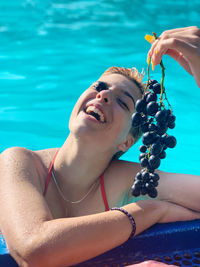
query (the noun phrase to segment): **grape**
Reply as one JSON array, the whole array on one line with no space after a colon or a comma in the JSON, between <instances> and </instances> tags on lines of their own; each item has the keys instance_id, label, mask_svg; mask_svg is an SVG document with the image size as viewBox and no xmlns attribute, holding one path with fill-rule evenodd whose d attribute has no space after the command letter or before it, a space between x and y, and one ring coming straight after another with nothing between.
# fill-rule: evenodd
<instances>
[{"instance_id":1,"label":"grape","mask_svg":"<svg viewBox=\"0 0 200 267\"><path fill-rule=\"evenodd\" d=\"M159 155L160 160L161 159L164 159L166 156L166 152L163 150Z\"/></svg>"},{"instance_id":2,"label":"grape","mask_svg":"<svg viewBox=\"0 0 200 267\"><path fill-rule=\"evenodd\" d=\"M143 181L147 181L145 182L149 181L150 176L148 172L147 173L146 171L142 173L142 174Z\"/></svg>"},{"instance_id":3,"label":"grape","mask_svg":"<svg viewBox=\"0 0 200 267\"><path fill-rule=\"evenodd\" d=\"M168 148L164 143L163 148L163 150L166 150Z\"/></svg>"},{"instance_id":4,"label":"grape","mask_svg":"<svg viewBox=\"0 0 200 267\"><path fill-rule=\"evenodd\" d=\"M148 148L144 145L141 145L139 148L140 152L145 153L147 149Z\"/></svg>"},{"instance_id":5,"label":"grape","mask_svg":"<svg viewBox=\"0 0 200 267\"><path fill-rule=\"evenodd\" d=\"M139 157L139 161L140 160L146 156L146 154L145 153L141 153Z\"/></svg>"},{"instance_id":6,"label":"grape","mask_svg":"<svg viewBox=\"0 0 200 267\"><path fill-rule=\"evenodd\" d=\"M166 110L162 110L158 111L155 115L155 118L157 122L161 122L166 121L168 115Z\"/></svg>"},{"instance_id":7,"label":"grape","mask_svg":"<svg viewBox=\"0 0 200 267\"><path fill-rule=\"evenodd\" d=\"M140 180L142 179L142 175L141 172L138 172L136 175L135 179Z\"/></svg>"},{"instance_id":8,"label":"grape","mask_svg":"<svg viewBox=\"0 0 200 267\"><path fill-rule=\"evenodd\" d=\"M146 195L147 193L147 189L144 187L141 188L141 193L142 195Z\"/></svg>"},{"instance_id":9,"label":"grape","mask_svg":"<svg viewBox=\"0 0 200 267\"><path fill-rule=\"evenodd\" d=\"M161 87L159 83L155 83L154 85L153 83L153 89L152 89L155 94L160 94L161 92Z\"/></svg>"},{"instance_id":10,"label":"grape","mask_svg":"<svg viewBox=\"0 0 200 267\"><path fill-rule=\"evenodd\" d=\"M145 186L147 190L147 192L151 191L154 187L152 183L151 185L150 181L149 183L146 183Z\"/></svg>"},{"instance_id":11,"label":"grape","mask_svg":"<svg viewBox=\"0 0 200 267\"><path fill-rule=\"evenodd\" d=\"M165 140L165 142L166 146L170 148L174 148L175 147L177 142L175 137L173 136L167 136Z\"/></svg>"},{"instance_id":12,"label":"grape","mask_svg":"<svg viewBox=\"0 0 200 267\"><path fill-rule=\"evenodd\" d=\"M151 155L157 155L161 153L163 149L163 145L162 147L161 143L153 143L151 147Z\"/></svg>"},{"instance_id":13,"label":"grape","mask_svg":"<svg viewBox=\"0 0 200 267\"><path fill-rule=\"evenodd\" d=\"M168 118L168 123L174 123L176 118L174 115L170 114Z\"/></svg>"},{"instance_id":14,"label":"grape","mask_svg":"<svg viewBox=\"0 0 200 267\"><path fill-rule=\"evenodd\" d=\"M148 165L148 159L146 158L142 158L140 161L141 166L143 167L147 167Z\"/></svg>"},{"instance_id":15,"label":"grape","mask_svg":"<svg viewBox=\"0 0 200 267\"><path fill-rule=\"evenodd\" d=\"M141 180L136 180L136 182L134 184L135 187L139 189L141 189L139 188L143 185L142 184Z\"/></svg>"},{"instance_id":16,"label":"grape","mask_svg":"<svg viewBox=\"0 0 200 267\"><path fill-rule=\"evenodd\" d=\"M151 167L150 167L148 164L147 169L149 173L154 173L155 169Z\"/></svg>"},{"instance_id":17,"label":"grape","mask_svg":"<svg viewBox=\"0 0 200 267\"><path fill-rule=\"evenodd\" d=\"M157 101L157 95L154 93L149 93L146 98L146 102L148 103L152 101Z\"/></svg>"},{"instance_id":18,"label":"grape","mask_svg":"<svg viewBox=\"0 0 200 267\"><path fill-rule=\"evenodd\" d=\"M138 100L137 101L135 107L136 111L139 112L143 112L146 108L146 101L144 99L140 99Z\"/></svg>"},{"instance_id":19,"label":"grape","mask_svg":"<svg viewBox=\"0 0 200 267\"><path fill-rule=\"evenodd\" d=\"M156 131L157 127L155 124L151 123L150 123L148 127L149 129L149 131Z\"/></svg>"},{"instance_id":20,"label":"grape","mask_svg":"<svg viewBox=\"0 0 200 267\"><path fill-rule=\"evenodd\" d=\"M142 115L142 124L146 123L147 121L147 116L146 115Z\"/></svg>"},{"instance_id":21,"label":"grape","mask_svg":"<svg viewBox=\"0 0 200 267\"><path fill-rule=\"evenodd\" d=\"M148 130L149 132L149 124L148 123L144 123L141 127L143 133L147 132Z\"/></svg>"},{"instance_id":22,"label":"grape","mask_svg":"<svg viewBox=\"0 0 200 267\"><path fill-rule=\"evenodd\" d=\"M158 110L158 104L154 101L152 101L148 103L147 108L147 114L150 115L155 115Z\"/></svg>"},{"instance_id":23,"label":"grape","mask_svg":"<svg viewBox=\"0 0 200 267\"><path fill-rule=\"evenodd\" d=\"M167 133L163 134L160 138L161 143L164 144L165 144L165 140L168 135L166 134Z\"/></svg>"},{"instance_id":24,"label":"grape","mask_svg":"<svg viewBox=\"0 0 200 267\"><path fill-rule=\"evenodd\" d=\"M156 198L158 194L157 190L154 188L152 188L148 193L151 198Z\"/></svg>"},{"instance_id":25,"label":"grape","mask_svg":"<svg viewBox=\"0 0 200 267\"><path fill-rule=\"evenodd\" d=\"M148 90L144 95L143 99L146 101L147 98L150 93Z\"/></svg>"},{"instance_id":26,"label":"grape","mask_svg":"<svg viewBox=\"0 0 200 267\"><path fill-rule=\"evenodd\" d=\"M168 123L168 127L171 129L175 128L175 123L174 122L172 123Z\"/></svg>"},{"instance_id":27,"label":"grape","mask_svg":"<svg viewBox=\"0 0 200 267\"><path fill-rule=\"evenodd\" d=\"M149 164L150 167L156 169L160 166L160 158L157 156L151 155L148 160Z\"/></svg>"},{"instance_id":28,"label":"grape","mask_svg":"<svg viewBox=\"0 0 200 267\"><path fill-rule=\"evenodd\" d=\"M142 138L142 141L144 145L149 145L153 142L155 135L153 132L145 132Z\"/></svg>"},{"instance_id":29,"label":"grape","mask_svg":"<svg viewBox=\"0 0 200 267\"><path fill-rule=\"evenodd\" d=\"M150 175L150 179L152 179L154 181L158 181L160 178L158 174L157 173L153 173L151 174Z\"/></svg>"},{"instance_id":30,"label":"grape","mask_svg":"<svg viewBox=\"0 0 200 267\"><path fill-rule=\"evenodd\" d=\"M142 120L142 117L140 113L137 112L133 114L132 119L132 125L133 127L137 127L141 124Z\"/></svg>"},{"instance_id":31,"label":"grape","mask_svg":"<svg viewBox=\"0 0 200 267\"><path fill-rule=\"evenodd\" d=\"M166 110L167 114L167 117L170 117L168 116L172 114L171 110L167 109L169 110Z\"/></svg>"},{"instance_id":32,"label":"grape","mask_svg":"<svg viewBox=\"0 0 200 267\"><path fill-rule=\"evenodd\" d=\"M154 134L153 141L155 143L159 142L160 140L160 136L158 134Z\"/></svg>"},{"instance_id":33,"label":"grape","mask_svg":"<svg viewBox=\"0 0 200 267\"><path fill-rule=\"evenodd\" d=\"M142 174L146 172L146 169L144 167L141 171L141 175Z\"/></svg>"},{"instance_id":34,"label":"grape","mask_svg":"<svg viewBox=\"0 0 200 267\"><path fill-rule=\"evenodd\" d=\"M150 80L149 83L150 81L149 89L153 89L153 85L159 83L155 80Z\"/></svg>"},{"instance_id":35,"label":"grape","mask_svg":"<svg viewBox=\"0 0 200 267\"><path fill-rule=\"evenodd\" d=\"M136 197L140 195L140 189L136 187L135 186L134 184L131 189L131 191L132 195Z\"/></svg>"},{"instance_id":36,"label":"grape","mask_svg":"<svg viewBox=\"0 0 200 267\"><path fill-rule=\"evenodd\" d=\"M155 188L156 187L158 186L158 181L153 181L152 184ZM150 181L151 181L151 180L150 179Z\"/></svg>"},{"instance_id":37,"label":"grape","mask_svg":"<svg viewBox=\"0 0 200 267\"><path fill-rule=\"evenodd\" d=\"M164 123L157 123L156 127L157 125L157 132L159 135L163 135L165 132L166 134L166 132L168 128L168 126Z\"/></svg>"}]
</instances>

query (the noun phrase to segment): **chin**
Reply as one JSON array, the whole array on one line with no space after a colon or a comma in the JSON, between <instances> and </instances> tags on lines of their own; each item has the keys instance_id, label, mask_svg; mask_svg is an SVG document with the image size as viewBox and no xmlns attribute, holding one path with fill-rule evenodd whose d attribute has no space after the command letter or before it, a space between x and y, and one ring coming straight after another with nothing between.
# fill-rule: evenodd
<instances>
[{"instance_id":1,"label":"chin","mask_svg":"<svg viewBox=\"0 0 200 267\"><path fill-rule=\"evenodd\" d=\"M76 122L77 123L71 123L69 126L70 134L71 134L76 138L85 140L88 139L88 141L91 141L91 139L96 139L96 136L97 132L96 134L93 128L92 130L90 126L89 128L88 126L84 124L80 124Z\"/></svg>"}]
</instances>

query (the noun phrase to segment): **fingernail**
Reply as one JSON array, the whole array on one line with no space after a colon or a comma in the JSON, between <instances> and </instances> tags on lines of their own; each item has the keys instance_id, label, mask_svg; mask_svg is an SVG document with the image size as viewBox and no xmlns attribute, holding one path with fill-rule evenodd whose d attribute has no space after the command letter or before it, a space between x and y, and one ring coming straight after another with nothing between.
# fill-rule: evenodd
<instances>
[{"instance_id":1,"label":"fingernail","mask_svg":"<svg viewBox=\"0 0 200 267\"><path fill-rule=\"evenodd\" d=\"M156 50L155 53L158 54L159 52L159 50Z\"/></svg>"},{"instance_id":2,"label":"fingernail","mask_svg":"<svg viewBox=\"0 0 200 267\"><path fill-rule=\"evenodd\" d=\"M155 37L147 34L145 36L145 40L146 40L150 43L152 44L155 39Z\"/></svg>"},{"instance_id":3,"label":"fingernail","mask_svg":"<svg viewBox=\"0 0 200 267\"><path fill-rule=\"evenodd\" d=\"M155 62L151 61L152 67L153 72L154 70L154 63Z\"/></svg>"}]
</instances>

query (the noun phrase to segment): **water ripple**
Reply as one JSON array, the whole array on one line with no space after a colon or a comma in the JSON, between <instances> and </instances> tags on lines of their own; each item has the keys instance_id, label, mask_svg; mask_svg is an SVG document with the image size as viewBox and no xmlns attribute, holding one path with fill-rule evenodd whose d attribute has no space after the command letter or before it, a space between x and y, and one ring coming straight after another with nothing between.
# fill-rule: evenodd
<instances>
[{"instance_id":1,"label":"water ripple","mask_svg":"<svg viewBox=\"0 0 200 267\"><path fill-rule=\"evenodd\" d=\"M105 69L113 65L120 66L136 67L140 70L146 67L146 54L150 45L144 41L144 34L155 31L159 34L165 29L195 25L200 26L199 18L200 2L196 0L191 1L187 0L176 1L172 0L160 1L154 0L150 1L128 0L45 0L18 0L12 1L0 0L0 33L1 37L0 58L0 79L1 83L0 96L0 119L1 123L0 136L4 148L14 145L34 147L55 145L60 144L64 141L68 118L75 102L80 94L94 81L98 78ZM200 147L197 133L190 135L188 128L188 124L198 130L200 92L192 78L188 75L173 61L164 56L166 68L166 83L170 101L174 107L178 118L177 135L180 139L177 151L186 150L184 143L195 153ZM138 159L138 153L133 148L127 155L127 159ZM171 168L181 168L181 162L174 165L170 158L166 165ZM160 70L157 66L155 70L151 75L155 78L160 79ZM195 163L187 168L196 171L199 164ZM188 114L188 104L189 100L193 108ZM177 155L175 151L171 158L176 161ZM196 97L191 96L191 87Z\"/></svg>"}]
</instances>

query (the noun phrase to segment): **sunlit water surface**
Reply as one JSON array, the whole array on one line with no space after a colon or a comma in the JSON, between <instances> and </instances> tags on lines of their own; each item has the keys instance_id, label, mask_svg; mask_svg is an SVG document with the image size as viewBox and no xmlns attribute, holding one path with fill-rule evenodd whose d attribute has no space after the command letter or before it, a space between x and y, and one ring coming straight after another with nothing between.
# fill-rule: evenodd
<instances>
[{"instance_id":1,"label":"sunlit water surface","mask_svg":"<svg viewBox=\"0 0 200 267\"><path fill-rule=\"evenodd\" d=\"M164 30L179 27L194 25L200 26L199 14L200 6L199 1L159 1L103 0L98 1L88 0L84 1L62 0L13 0L9 1L1 0L0 5L0 109L0 151L13 146L20 146L35 150L61 146L68 134L68 123L71 111L78 97L91 83L97 79L106 68L113 66L137 67L141 71L144 67L146 71L146 55L150 45L144 39L145 34L154 31L159 34ZM170 58L164 57L166 72L165 86L169 100L177 117L177 127L169 132L178 139L177 147L173 150L168 149L167 158L161 163L161 169L174 172L200 173L199 164L199 156L200 108L199 104L200 96L200 90L196 85L191 76L183 70ZM139 152L138 147L141 143L139 142L122 158L134 161L138 161ZM156 67L155 71L151 74L152 78L161 79L160 68Z\"/></svg>"}]
</instances>

